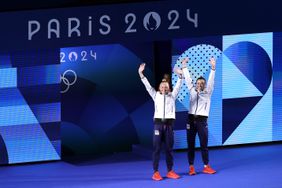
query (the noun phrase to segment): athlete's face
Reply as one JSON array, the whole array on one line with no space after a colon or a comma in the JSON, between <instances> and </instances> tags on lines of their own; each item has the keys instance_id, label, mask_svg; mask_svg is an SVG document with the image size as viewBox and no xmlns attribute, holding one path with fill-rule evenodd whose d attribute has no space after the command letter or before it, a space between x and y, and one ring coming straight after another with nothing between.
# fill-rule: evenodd
<instances>
[{"instance_id":1,"label":"athlete's face","mask_svg":"<svg viewBox=\"0 0 282 188\"><path fill-rule=\"evenodd\" d=\"M159 86L159 90L161 94L163 94L168 93L170 89L169 90L169 86L168 82L161 82Z\"/></svg>"},{"instance_id":2,"label":"athlete's face","mask_svg":"<svg viewBox=\"0 0 282 188\"><path fill-rule=\"evenodd\" d=\"M198 79L196 83L196 87L197 91L203 91L205 88L205 84L206 84L204 79Z\"/></svg>"}]
</instances>

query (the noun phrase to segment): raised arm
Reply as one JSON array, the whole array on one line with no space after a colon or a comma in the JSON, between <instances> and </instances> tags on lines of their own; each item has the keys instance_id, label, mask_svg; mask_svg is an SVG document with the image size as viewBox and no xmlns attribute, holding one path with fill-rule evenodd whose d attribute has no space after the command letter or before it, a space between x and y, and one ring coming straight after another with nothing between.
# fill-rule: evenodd
<instances>
[{"instance_id":1,"label":"raised arm","mask_svg":"<svg viewBox=\"0 0 282 188\"><path fill-rule=\"evenodd\" d=\"M174 88L173 87L172 95L175 100L180 90L182 83L182 75L178 75L178 79Z\"/></svg>"},{"instance_id":2,"label":"raised arm","mask_svg":"<svg viewBox=\"0 0 282 188\"><path fill-rule=\"evenodd\" d=\"M144 85L146 89L152 98L154 100L155 100L156 92L154 88L152 87L147 79L144 75L143 72L145 68L146 64L144 63L142 63L139 67L138 72L142 82L143 82Z\"/></svg>"},{"instance_id":3,"label":"raised arm","mask_svg":"<svg viewBox=\"0 0 282 188\"><path fill-rule=\"evenodd\" d=\"M211 66L211 70L209 76L207 84L207 89L208 93L212 94L211 93L213 92L214 86L215 72L216 62L214 58L211 58L209 62Z\"/></svg>"},{"instance_id":4,"label":"raised arm","mask_svg":"<svg viewBox=\"0 0 282 188\"><path fill-rule=\"evenodd\" d=\"M184 59L183 59L181 63L182 63L182 73L184 77L185 81L186 84L190 92L193 88L194 88L192 79L190 75L187 67L187 63L189 60L190 59L186 58Z\"/></svg>"}]
</instances>

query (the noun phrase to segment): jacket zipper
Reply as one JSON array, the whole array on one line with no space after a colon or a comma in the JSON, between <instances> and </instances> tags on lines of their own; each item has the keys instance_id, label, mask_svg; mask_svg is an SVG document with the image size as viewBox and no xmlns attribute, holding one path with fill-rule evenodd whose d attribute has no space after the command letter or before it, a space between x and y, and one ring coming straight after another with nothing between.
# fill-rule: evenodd
<instances>
[{"instance_id":1,"label":"jacket zipper","mask_svg":"<svg viewBox=\"0 0 282 188\"><path fill-rule=\"evenodd\" d=\"M164 93L164 104L163 117L163 121L165 118L165 106L166 98Z\"/></svg>"},{"instance_id":2,"label":"jacket zipper","mask_svg":"<svg viewBox=\"0 0 282 188\"><path fill-rule=\"evenodd\" d=\"M197 103L195 113L195 116L197 111L198 105L199 94L197 92Z\"/></svg>"}]
</instances>

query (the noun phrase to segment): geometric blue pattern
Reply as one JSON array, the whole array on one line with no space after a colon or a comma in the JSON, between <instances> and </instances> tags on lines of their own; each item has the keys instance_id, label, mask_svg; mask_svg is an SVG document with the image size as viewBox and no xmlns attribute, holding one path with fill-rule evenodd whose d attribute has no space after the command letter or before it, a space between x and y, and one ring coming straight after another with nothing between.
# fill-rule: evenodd
<instances>
[{"instance_id":1,"label":"geometric blue pattern","mask_svg":"<svg viewBox=\"0 0 282 188\"><path fill-rule=\"evenodd\" d=\"M222 91L221 87L222 83L221 76L222 66L221 59L222 53L220 49L212 45L204 44L200 43L190 47L186 50L180 55L172 55L172 69L177 68L181 68L181 59L188 57L189 59L187 66L191 77L194 84L199 76L203 76L207 81L211 69L209 63L210 58L213 57L217 60L216 74L215 79L215 85L214 90L212 95L211 110L211 115L208 120L209 128L209 141L208 139L209 146L216 146L222 144L222 120ZM176 109L177 113L185 113L185 117L177 116L177 118L183 118L182 120L176 119L177 127L179 127L175 131L175 140L174 149L178 149L187 148L187 144L186 139L187 139L186 130L186 122L188 114L189 108L189 102L190 94L187 87L184 81L178 95L176 102ZM173 71L172 76L172 85L174 86L177 80L177 76ZM196 146L200 146L198 136L196 139Z\"/></svg>"},{"instance_id":2,"label":"geometric blue pattern","mask_svg":"<svg viewBox=\"0 0 282 188\"><path fill-rule=\"evenodd\" d=\"M17 53L10 55L2 55L0 58L6 59L0 69L0 128L1 146L2 150L0 154L0 164L9 164L30 162L50 160L59 160L61 155L59 131L59 127L61 119L61 110L60 95L56 95L60 90L60 80L58 63L59 51L57 50L49 51L45 54L44 50L39 52ZM43 128L47 124L50 128L49 129ZM46 61L40 57L45 57L49 60ZM48 138L55 138L53 141ZM53 86L48 88L48 86Z\"/></svg>"},{"instance_id":3,"label":"geometric blue pattern","mask_svg":"<svg viewBox=\"0 0 282 188\"><path fill-rule=\"evenodd\" d=\"M265 33L230 35L222 36L221 42L217 42L219 37L197 39L191 39L176 40L173 47L174 51L185 46L192 48L185 44L194 41L193 45L198 46L203 43L205 39L213 44L221 43L219 48L222 52L222 56L217 61L217 65L216 80L219 76L221 80L215 81L215 89L218 87L218 83L222 84L222 88L221 93L214 91L212 96L210 116L208 120L209 128L209 145L228 145L263 142L282 140L281 115L282 109L280 104L282 100L281 96L282 70L281 66L282 56L281 33L273 33L269 32ZM185 126L185 119L176 120L175 141L175 149L187 148ZM189 97L182 93L188 92L183 87L187 88L184 83L181 89L182 95L179 96L176 104L178 113L182 113L189 110ZM180 67L179 60L187 55L187 51L181 55L177 54L172 54L172 69L176 66ZM190 65L188 65L191 75L195 80L195 75ZM210 53L199 48L196 53ZM222 64L222 72L218 71L218 64ZM190 61L193 57L192 52L188 54ZM173 74L173 84L178 76ZM221 128L214 130L219 123ZM216 134L222 134L222 143L220 137ZM196 71L202 67L195 67ZM195 144L199 146L198 139ZM194 42L200 41L198 45ZM209 45L207 41L206 46Z\"/></svg>"},{"instance_id":4,"label":"geometric blue pattern","mask_svg":"<svg viewBox=\"0 0 282 188\"><path fill-rule=\"evenodd\" d=\"M18 87L44 85L51 84L55 84L60 82L60 77L56 76L60 74L59 69L59 65L44 65L44 66L24 67L22 67L18 68Z\"/></svg>"},{"instance_id":5,"label":"geometric blue pattern","mask_svg":"<svg viewBox=\"0 0 282 188\"><path fill-rule=\"evenodd\" d=\"M231 145L243 143L255 143L259 142L272 141L272 84L268 91L263 97L248 114L234 131L224 143L224 145Z\"/></svg>"},{"instance_id":6,"label":"geometric blue pattern","mask_svg":"<svg viewBox=\"0 0 282 188\"><path fill-rule=\"evenodd\" d=\"M279 33L274 33L273 36L273 46L275 47L273 50L273 116L272 139L273 141L277 141L282 140L282 115L281 117L282 111L282 61L282 34L281 32Z\"/></svg>"},{"instance_id":7,"label":"geometric blue pattern","mask_svg":"<svg viewBox=\"0 0 282 188\"><path fill-rule=\"evenodd\" d=\"M0 88L8 88L17 87L17 69L15 68L6 68L4 69L0 69Z\"/></svg>"},{"instance_id":8,"label":"geometric blue pattern","mask_svg":"<svg viewBox=\"0 0 282 188\"><path fill-rule=\"evenodd\" d=\"M231 102L232 100L239 104L240 100L245 102L242 105L242 110L238 109L233 106L224 106L225 115L223 117L223 131L224 138L223 143L224 145L272 141L272 78L272 33L264 33L262 34L255 34L228 36L223 36L223 53L226 57L226 62L222 63L227 67L224 69L223 80L227 82L223 86L223 91L226 92L224 100ZM256 103L252 103L247 97L257 97L259 96L263 97ZM248 107L251 110L246 114L241 112ZM231 126L232 122L234 123L236 118L241 120ZM231 76L237 73L237 75Z\"/></svg>"},{"instance_id":9,"label":"geometric blue pattern","mask_svg":"<svg viewBox=\"0 0 282 188\"><path fill-rule=\"evenodd\" d=\"M59 103L46 103L48 104L43 104L31 105L30 107L32 111L38 122L42 123L55 122L59 122L61 119L61 104Z\"/></svg>"},{"instance_id":10,"label":"geometric blue pattern","mask_svg":"<svg viewBox=\"0 0 282 188\"><path fill-rule=\"evenodd\" d=\"M60 157L53 146L43 130L40 126L40 124L29 124L27 125L20 125L5 127L0 127L0 133L5 142L6 147L8 152L9 164L17 163L32 162L36 161L53 160L59 160Z\"/></svg>"},{"instance_id":11,"label":"geometric blue pattern","mask_svg":"<svg viewBox=\"0 0 282 188\"><path fill-rule=\"evenodd\" d=\"M29 106L27 104L25 105L10 106L0 107L0 127L17 125L20 126L26 124L33 124L38 123L37 119L36 118L32 112Z\"/></svg>"},{"instance_id":12,"label":"geometric blue pattern","mask_svg":"<svg viewBox=\"0 0 282 188\"><path fill-rule=\"evenodd\" d=\"M257 44L250 42L245 42L247 41L243 42L236 43L227 48L224 52L224 53L230 60L254 85L262 94L265 94L268 88L272 78L272 63L270 58L266 52L262 47Z\"/></svg>"},{"instance_id":13,"label":"geometric blue pattern","mask_svg":"<svg viewBox=\"0 0 282 188\"><path fill-rule=\"evenodd\" d=\"M61 95L62 109L62 147L66 149L70 155L101 153L107 152L126 151L130 150L133 144L141 144L147 146L151 146L152 134L152 129L153 103L151 99L145 92L144 88L136 71L141 61L146 63L146 76L153 86L155 86L152 66L153 59L152 43L136 45L118 44L71 47L61 49L61 63L60 68L62 76L66 76L62 82L62 91L68 90ZM70 81L76 80L73 85L68 87L66 78ZM98 58L93 57L94 51ZM80 55L88 53L86 57ZM114 64L111 57L115 57ZM122 86L117 84L121 82Z\"/></svg>"},{"instance_id":14,"label":"geometric blue pattern","mask_svg":"<svg viewBox=\"0 0 282 188\"><path fill-rule=\"evenodd\" d=\"M223 67L222 78L223 76L222 83L222 87L225 88L229 88L223 90L223 99L238 98L248 97L255 96L262 96L263 94L253 85L251 81L250 82L243 73L230 61L228 57L226 57L223 53Z\"/></svg>"}]
</instances>

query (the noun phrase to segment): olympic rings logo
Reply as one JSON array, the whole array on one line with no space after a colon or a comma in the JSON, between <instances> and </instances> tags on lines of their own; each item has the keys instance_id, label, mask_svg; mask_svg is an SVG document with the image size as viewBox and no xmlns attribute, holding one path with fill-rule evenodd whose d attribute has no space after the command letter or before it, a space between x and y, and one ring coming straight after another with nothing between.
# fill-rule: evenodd
<instances>
[{"instance_id":1,"label":"olympic rings logo","mask_svg":"<svg viewBox=\"0 0 282 188\"><path fill-rule=\"evenodd\" d=\"M60 76L60 80L65 86L63 90L62 89L61 93L65 93L69 90L70 86L71 86L75 84L77 80L77 76L75 72L76 71L74 71L70 69L66 70L63 74L63 75ZM73 79L70 79L65 76L73 77Z\"/></svg>"}]
</instances>

